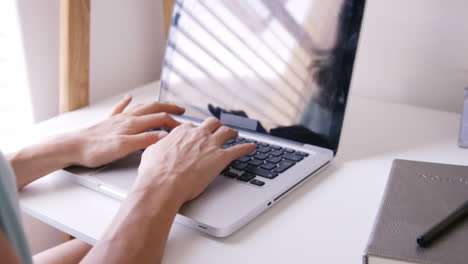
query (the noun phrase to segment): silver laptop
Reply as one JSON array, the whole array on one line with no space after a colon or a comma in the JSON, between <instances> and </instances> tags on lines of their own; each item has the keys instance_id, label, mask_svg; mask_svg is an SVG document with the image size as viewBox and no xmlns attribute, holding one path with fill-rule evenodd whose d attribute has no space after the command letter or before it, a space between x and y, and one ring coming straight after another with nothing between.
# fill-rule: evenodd
<instances>
[{"instance_id":1,"label":"silver laptop","mask_svg":"<svg viewBox=\"0 0 468 264\"><path fill-rule=\"evenodd\" d=\"M210 116L218 117L223 123L239 130L239 137L226 143L225 148L245 142L256 142L257 150L232 162L199 197L183 206L175 221L217 237L222 237L230 235L323 169L331 162L338 148L366 0L226 0L222 1L176 0L163 68L159 100L183 105L187 110L184 116L177 117L180 121L198 123ZM98 170L86 170L82 168L73 168L69 170L74 180L93 189L119 199L124 199L135 179L141 156L140 152Z\"/></svg>"}]
</instances>

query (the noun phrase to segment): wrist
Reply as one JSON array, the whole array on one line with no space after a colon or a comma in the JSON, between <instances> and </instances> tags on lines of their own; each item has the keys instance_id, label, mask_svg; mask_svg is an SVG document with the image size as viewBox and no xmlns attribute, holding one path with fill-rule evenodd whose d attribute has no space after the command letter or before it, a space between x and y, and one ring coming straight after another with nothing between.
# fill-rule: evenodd
<instances>
[{"instance_id":1,"label":"wrist","mask_svg":"<svg viewBox=\"0 0 468 264\"><path fill-rule=\"evenodd\" d=\"M8 155L8 158L16 175L18 187L20 188L37 179L52 172L72 165L75 158L75 141L68 135L63 135L48 139L46 142L33 145L22 149L15 153Z\"/></svg>"},{"instance_id":2,"label":"wrist","mask_svg":"<svg viewBox=\"0 0 468 264\"><path fill-rule=\"evenodd\" d=\"M148 207L146 211L150 216L154 213L159 213L163 212L169 216L171 215L175 216L183 204L183 201L174 189L171 186L160 185L150 188L146 188L138 186L131 191L126 199L132 201L132 203L141 204Z\"/></svg>"},{"instance_id":3,"label":"wrist","mask_svg":"<svg viewBox=\"0 0 468 264\"><path fill-rule=\"evenodd\" d=\"M45 142L29 146L9 155L8 156L11 163L21 163L33 160L44 160L46 159L54 161L55 167L60 168L64 168L72 165L74 158L73 152L74 152L73 142L61 136L57 136L59 137L49 139Z\"/></svg>"},{"instance_id":4,"label":"wrist","mask_svg":"<svg viewBox=\"0 0 468 264\"><path fill-rule=\"evenodd\" d=\"M174 177L166 177L161 174L156 177L151 175L146 175L143 173L139 173L139 175L130 194L145 197L145 200L148 200L154 202L162 200L169 206L174 208L178 211L181 206L185 203L187 199L183 195L185 192L181 189L180 184L168 179L174 179Z\"/></svg>"},{"instance_id":5,"label":"wrist","mask_svg":"<svg viewBox=\"0 0 468 264\"><path fill-rule=\"evenodd\" d=\"M55 137L50 140L48 144L51 149L53 149L56 159L60 165L61 168L65 168L74 165L79 165L82 158L82 143L80 140L79 136L74 133L70 133L66 134L63 134Z\"/></svg>"}]
</instances>

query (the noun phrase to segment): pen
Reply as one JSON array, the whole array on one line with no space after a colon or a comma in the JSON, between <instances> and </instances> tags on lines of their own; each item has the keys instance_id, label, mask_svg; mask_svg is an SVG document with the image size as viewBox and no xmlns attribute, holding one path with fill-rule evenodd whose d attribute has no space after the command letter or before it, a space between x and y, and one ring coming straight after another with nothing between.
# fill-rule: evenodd
<instances>
[{"instance_id":1,"label":"pen","mask_svg":"<svg viewBox=\"0 0 468 264\"><path fill-rule=\"evenodd\" d=\"M427 231L422 235L417 238L417 243L420 247L424 248L428 247L440 237L445 234L451 229L457 225L468 216L468 201L465 201L464 203L442 220L436 224Z\"/></svg>"}]
</instances>

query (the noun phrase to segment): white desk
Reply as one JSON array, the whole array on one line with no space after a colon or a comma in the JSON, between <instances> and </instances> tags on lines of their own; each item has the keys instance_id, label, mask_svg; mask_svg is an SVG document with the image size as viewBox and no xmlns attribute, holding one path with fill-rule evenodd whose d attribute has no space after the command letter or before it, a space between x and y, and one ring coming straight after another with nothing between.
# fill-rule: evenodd
<instances>
[{"instance_id":1,"label":"white desk","mask_svg":"<svg viewBox=\"0 0 468 264\"><path fill-rule=\"evenodd\" d=\"M384 188L392 160L398 158L468 165L468 152L456 146L460 115L409 106L382 102L351 96L339 153L331 167L294 192L235 234L224 239L212 238L177 224L172 227L164 259L165 263L335 263L361 263L361 256L368 239ZM119 202L62 179L61 172L56 172L28 186L20 195L22 208L31 215L76 237L92 244L103 234L119 207ZM41 123L26 134L34 140L51 134L87 125L103 118L120 95L103 102ZM156 90L155 83L135 90L136 101L152 101Z\"/></svg>"}]
</instances>

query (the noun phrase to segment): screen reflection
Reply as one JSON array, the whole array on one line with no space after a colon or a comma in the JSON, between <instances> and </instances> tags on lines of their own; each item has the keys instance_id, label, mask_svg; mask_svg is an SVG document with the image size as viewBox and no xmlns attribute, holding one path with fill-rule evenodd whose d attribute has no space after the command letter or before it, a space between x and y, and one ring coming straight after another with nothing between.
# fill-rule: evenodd
<instances>
[{"instance_id":1,"label":"screen reflection","mask_svg":"<svg viewBox=\"0 0 468 264\"><path fill-rule=\"evenodd\" d=\"M215 116L231 125L287 139L337 150L350 83L363 13L364 0L224 0L212 1L204 0L177 0L164 62L160 94L160 100L180 104L187 108L186 115L198 119Z\"/></svg>"}]
</instances>

